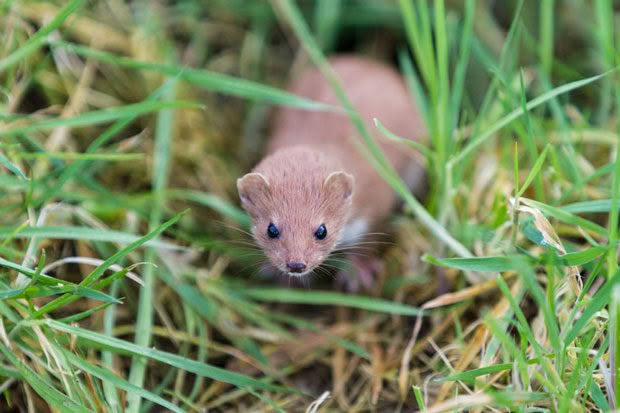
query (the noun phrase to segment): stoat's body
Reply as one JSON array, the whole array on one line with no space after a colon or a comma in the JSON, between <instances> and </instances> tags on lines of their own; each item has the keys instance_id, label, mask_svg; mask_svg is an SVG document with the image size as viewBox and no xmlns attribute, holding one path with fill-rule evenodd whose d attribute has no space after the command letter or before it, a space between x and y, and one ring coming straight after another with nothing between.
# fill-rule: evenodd
<instances>
[{"instance_id":1,"label":"stoat's body","mask_svg":"<svg viewBox=\"0 0 620 413\"><path fill-rule=\"evenodd\" d=\"M313 112L289 108L279 108L276 114L274 127L268 141L268 155L248 174L238 180L238 188L243 207L251 215L253 223L252 232L257 242L274 265L282 271L294 275L303 275L318 266L338 244L354 241L373 229L389 215L396 201L394 191L377 173L359 149L360 137L347 116L337 113ZM364 58L347 56L331 58L330 62L348 96L371 131L376 131L371 119L377 118L390 130L403 137L418 139L425 135L425 128L403 80L396 70L384 64ZM423 186L425 175L421 166L413 162L402 146L391 143L374 133L391 164L404 176L415 191ZM318 70L310 70L294 81L289 90L293 93L313 100L336 105L340 103Z\"/></svg>"}]
</instances>

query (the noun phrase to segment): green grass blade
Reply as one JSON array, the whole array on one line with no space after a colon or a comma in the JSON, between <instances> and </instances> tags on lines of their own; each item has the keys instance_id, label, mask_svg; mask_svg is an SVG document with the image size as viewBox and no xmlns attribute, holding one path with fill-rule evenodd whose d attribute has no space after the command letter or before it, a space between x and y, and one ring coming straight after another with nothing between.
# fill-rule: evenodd
<instances>
[{"instance_id":1,"label":"green grass blade","mask_svg":"<svg viewBox=\"0 0 620 413\"><path fill-rule=\"evenodd\" d=\"M514 110L496 122L485 131L471 139L470 143L457 155L450 160L450 163L457 164L468 156L472 151L502 128L525 113L522 107ZM616 70L611 70L604 73L584 79L568 83L553 89L533 99L527 103L526 108L529 111L541 105L558 96L587 85L613 73Z\"/></svg>"},{"instance_id":2,"label":"green grass blade","mask_svg":"<svg viewBox=\"0 0 620 413\"><path fill-rule=\"evenodd\" d=\"M592 399L599 408L604 412L610 412L611 410L610 406L605 396L596 382L591 382L589 390L590 395Z\"/></svg>"},{"instance_id":3,"label":"green grass blade","mask_svg":"<svg viewBox=\"0 0 620 413\"><path fill-rule=\"evenodd\" d=\"M81 7L85 0L72 0L67 3L49 23L41 28L14 52L10 55L0 60L0 73L11 67L35 52L47 43L47 36L60 27L66 20L70 16L74 13Z\"/></svg>"},{"instance_id":4,"label":"green grass blade","mask_svg":"<svg viewBox=\"0 0 620 413\"><path fill-rule=\"evenodd\" d=\"M616 166L612 177L611 200L611 210L609 214L608 225L608 241L610 246L607 258L608 279L611 279L614 274L618 275L618 255L617 257L619 209L618 208L620 200L620 145L616 144ZM615 397L616 406L620 401L620 395L618 391L620 388L620 375L617 373L620 366L620 323L618 319L620 304L618 289L617 288L612 292L610 305L611 309L611 317L609 329L614 331L609 332L612 338L610 345L611 360L610 361L610 369L616 372L615 377L615 383L612 383L616 392ZM609 2L607 10L611 10L611 5Z\"/></svg>"},{"instance_id":5,"label":"green grass blade","mask_svg":"<svg viewBox=\"0 0 620 413\"><path fill-rule=\"evenodd\" d=\"M471 370L455 374L449 376L436 379L435 380L440 382L451 381L462 381L470 383L474 382L476 378L482 376L512 369L513 365L512 363L504 363Z\"/></svg>"},{"instance_id":6,"label":"green grass blade","mask_svg":"<svg viewBox=\"0 0 620 413\"><path fill-rule=\"evenodd\" d=\"M484 321L495 338L497 338L507 351L512 358L516 360L516 366L517 370L521 376L521 380L525 382L529 381L529 377L527 367L527 362L523 354L519 350L513 340L500 325L497 320L493 319L488 313L484 318Z\"/></svg>"},{"instance_id":7,"label":"green grass blade","mask_svg":"<svg viewBox=\"0 0 620 413\"><path fill-rule=\"evenodd\" d=\"M513 165L514 173L514 180L515 192L518 193L519 189L519 175L518 154L518 144L515 140L514 147ZM516 203L518 202L518 194L514 197L517 198L515 202ZM519 216L515 212L515 217ZM516 226L516 221L515 224L512 224Z\"/></svg>"},{"instance_id":8,"label":"green grass blade","mask_svg":"<svg viewBox=\"0 0 620 413\"><path fill-rule=\"evenodd\" d=\"M419 64L422 75L427 85L435 85L435 68L434 57L431 45L422 40L422 35L415 8L414 3L406 0L400 0L399 3L402 17L404 22L409 45ZM431 94L435 93L431 89ZM424 7L427 7L425 2Z\"/></svg>"},{"instance_id":9,"label":"green grass blade","mask_svg":"<svg viewBox=\"0 0 620 413\"><path fill-rule=\"evenodd\" d=\"M184 300L195 312L203 317L210 322L214 324L217 320L218 312L218 307L207 297L198 290L183 282L178 281L165 271L158 272L158 276Z\"/></svg>"},{"instance_id":10,"label":"green grass blade","mask_svg":"<svg viewBox=\"0 0 620 413\"><path fill-rule=\"evenodd\" d=\"M16 295L19 298L27 298L46 297L65 293L81 297L88 298L109 303L121 303L121 301L107 294L90 288L73 285L53 286L44 286L40 285L21 289L22 291Z\"/></svg>"},{"instance_id":11,"label":"green grass blade","mask_svg":"<svg viewBox=\"0 0 620 413\"><path fill-rule=\"evenodd\" d=\"M6 267L14 270L24 275L34 281L40 282L46 285L29 286L22 288L0 291L0 300L16 297L44 297L63 293L67 293L81 297L90 298L109 303L120 303L119 300L111 296L100 291L82 286L66 281L58 279L1 258L0 259L0 266Z\"/></svg>"},{"instance_id":12,"label":"green grass blade","mask_svg":"<svg viewBox=\"0 0 620 413\"><path fill-rule=\"evenodd\" d=\"M588 356L588 350L593 347L595 343L593 340L595 332L591 330L582 340L582 345L577 344L580 350L577 358L577 362L573 370L565 392L560 405L560 411L565 413L570 411L570 407L573 403L577 385L583 371L585 370L584 365Z\"/></svg>"},{"instance_id":13,"label":"green grass blade","mask_svg":"<svg viewBox=\"0 0 620 413\"><path fill-rule=\"evenodd\" d=\"M374 118L373 121L377 129L387 138L395 142L406 145L410 147L419 152L428 158L433 156L433 151L422 144L412 139L404 138L396 135L385 127L377 118Z\"/></svg>"},{"instance_id":14,"label":"green grass blade","mask_svg":"<svg viewBox=\"0 0 620 413\"><path fill-rule=\"evenodd\" d=\"M42 226L38 227L28 227L21 230L17 233L14 233L15 228L0 227L0 239L8 239L9 237L20 238L33 238L31 237L73 240L81 240L105 242L110 242L122 244L130 244L141 238L140 236L124 232L95 228L71 226ZM157 240L151 240L144 244L150 247L169 250L179 250L183 248L169 242Z\"/></svg>"},{"instance_id":15,"label":"green grass blade","mask_svg":"<svg viewBox=\"0 0 620 413\"><path fill-rule=\"evenodd\" d=\"M574 252L565 254L560 256L553 254L551 260L548 262L556 265L569 266L581 266L593 261L604 253L608 251L608 247L594 247L582 251Z\"/></svg>"},{"instance_id":16,"label":"green grass blade","mask_svg":"<svg viewBox=\"0 0 620 413\"><path fill-rule=\"evenodd\" d=\"M128 245L128 246L120 250L108 258L82 281L79 285L84 286L88 286L99 278L112 265L131 252L157 236L179 220L184 214L185 214L185 210L153 230L146 235ZM63 296L52 301L41 307L38 311L33 314L33 319L54 310L75 300L70 296Z\"/></svg>"},{"instance_id":17,"label":"green grass blade","mask_svg":"<svg viewBox=\"0 0 620 413\"><path fill-rule=\"evenodd\" d=\"M177 66L146 62L119 56L86 47L60 41L52 44L57 47L63 47L79 55L92 58L115 65L140 70L149 70L177 77L187 83L210 90L252 100L258 100L286 106L292 106L311 110L342 111L336 107L297 96L282 90L244 79L205 70L200 70Z\"/></svg>"},{"instance_id":18,"label":"green grass blade","mask_svg":"<svg viewBox=\"0 0 620 413\"><path fill-rule=\"evenodd\" d=\"M536 134L534 131L534 121L527 110L526 104L527 104L526 90L523 77L523 70L519 71L520 91L520 100L521 106L524 112L525 131L521 128L517 128L522 139L525 140L526 145L530 158L538 165L539 156L536 144ZM536 174L529 173L528 180L530 176L536 177L535 190L536 198L544 202L544 194L542 177L536 171ZM543 159L540 163L539 169L542 167ZM548 149L545 147L545 156ZM516 196L520 196L523 194L521 193Z\"/></svg>"},{"instance_id":19,"label":"green grass blade","mask_svg":"<svg viewBox=\"0 0 620 413\"><path fill-rule=\"evenodd\" d=\"M579 226L584 229L589 230L597 234L605 236L607 235L607 230L601 226L593 222L572 214L563 209L532 200L527 198L521 198L520 200L522 203L540 210L546 215L548 215L572 226Z\"/></svg>"},{"instance_id":20,"label":"green grass blade","mask_svg":"<svg viewBox=\"0 0 620 413\"><path fill-rule=\"evenodd\" d=\"M465 3L463 27L459 49L459 54L454 73L452 83L453 85L451 93L451 108L450 110L452 118L449 131L457 129L458 124L459 114L462 103L462 99L465 89L465 78L470 59L470 53L472 44L473 24L476 4L474 0L466 0ZM451 143L452 147L450 151L454 150L454 138Z\"/></svg>"},{"instance_id":21,"label":"green grass blade","mask_svg":"<svg viewBox=\"0 0 620 413\"><path fill-rule=\"evenodd\" d=\"M617 64L618 54L617 45L614 45L614 27L615 21L614 2L611 0L595 0L593 6L596 18L596 21L593 28L593 37L596 39L603 67L612 68ZM614 82L616 87L616 93L618 92L617 79L605 79L600 91L598 112L596 118L597 123L602 124L606 124L613 109L613 96Z\"/></svg>"},{"instance_id":22,"label":"green grass blade","mask_svg":"<svg viewBox=\"0 0 620 413\"><path fill-rule=\"evenodd\" d=\"M562 210L571 213L606 213L612 210L612 199L603 199L601 200L587 201L574 203L565 205L561 207Z\"/></svg>"},{"instance_id":23,"label":"green grass blade","mask_svg":"<svg viewBox=\"0 0 620 413\"><path fill-rule=\"evenodd\" d=\"M6 168L11 172L17 176L24 179L28 179L25 175L21 170L21 169L11 162L1 153L0 154L0 164Z\"/></svg>"},{"instance_id":24,"label":"green grass blade","mask_svg":"<svg viewBox=\"0 0 620 413\"><path fill-rule=\"evenodd\" d=\"M0 291L0 300L4 300L12 298L17 296L23 293L26 290L23 288L20 288L16 289L4 290Z\"/></svg>"},{"instance_id":25,"label":"green grass blade","mask_svg":"<svg viewBox=\"0 0 620 413\"><path fill-rule=\"evenodd\" d=\"M542 0L540 3L540 35L539 50L538 50L542 68L545 73L549 76L551 73L554 53L553 49L554 19L554 0Z\"/></svg>"},{"instance_id":26,"label":"green grass blade","mask_svg":"<svg viewBox=\"0 0 620 413\"><path fill-rule=\"evenodd\" d=\"M318 43L320 44L321 48L324 52L328 52L332 50L337 38L340 21L339 20L342 8L342 0L318 0L315 5L314 22L314 27Z\"/></svg>"},{"instance_id":27,"label":"green grass blade","mask_svg":"<svg viewBox=\"0 0 620 413\"><path fill-rule=\"evenodd\" d=\"M43 205L46 201L60 191L66 182L79 176L81 171L85 169L91 162L85 161L77 161L67 166L52 186L46 188L43 194L33 202L33 206L36 207ZM88 153L94 153L105 145L109 141L133 122L138 115L134 113L133 115L120 119L106 129L95 139L89 145L85 152ZM168 83L175 79L168 79L163 85L148 96L143 102L155 102L160 98L162 91Z\"/></svg>"},{"instance_id":28,"label":"green grass blade","mask_svg":"<svg viewBox=\"0 0 620 413\"><path fill-rule=\"evenodd\" d=\"M549 151L550 146L548 143L545 148L541 154L537 158L535 163L522 186L520 188L517 194L517 198L521 196L529 186L538 174L544 162L548 151Z\"/></svg>"},{"instance_id":29,"label":"green grass blade","mask_svg":"<svg viewBox=\"0 0 620 413\"><path fill-rule=\"evenodd\" d=\"M609 335L605 335L605 336L597 351L596 355L590 360L590 365L583 376L586 378L579 386L577 390L578 391L589 388L589 382L591 382L594 371L599 365L599 362L605 353L606 353L609 346Z\"/></svg>"},{"instance_id":30,"label":"green grass blade","mask_svg":"<svg viewBox=\"0 0 620 413\"><path fill-rule=\"evenodd\" d=\"M246 228L249 228L251 221L248 215L242 210L222 199L222 198L212 194L194 190L178 189L165 190L166 199L171 199L186 200L211 208L224 216L226 216L234 220L242 226Z\"/></svg>"},{"instance_id":31,"label":"green grass blade","mask_svg":"<svg viewBox=\"0 0 620 413\"><path fill-rule=\"evenodd\" d=\"M2 343L0 343L0 350L9 361L14 365L21 375L22 379L26 381L39 396L43 398L46 402L55 407L61 412L72 413L78 412L82 413L93 413L93 411L83 406L55 388L42 378L38 373L34 371L15 356L12 350L7 347Z\"/></svg>"},{"instance_id":32,"label":"green grass blade","mask_svg":"<svg viewBox=\"0 0 620 413\"><path fill-rule=\"evenodd\" d=\"M436 88L438 92L437 96L438 98L435 106L436 112L437 133L435 137L435 145L438 156L438 161L443 167L450 154L449 151L452 146L452 135L449 129L452 119L450 108L450 83L448 73L449 68L448 61L449 50L445 23L446 21L444 0L435 0L433 4L434 18L435 50L437 58L437 83ZM420 4L423 2L417 2L422 8L427 9L426 4ZM443 114L442 119L437 114L439 113Z\"/></svg>"},{"instance_id":33,"label":"green grass blade","mask_svg":"<svg viewBox=\"0 0 620 413\"><path fill-rule=\"evenodd\" d=\"M130 116L138 116L168 108L188 108L199 109L203 107L202 105L194 102L180 101L158 102L152 102L146 101L144 102L117 107L104 109L83 113L67 118L54 118L41 120L29 125L10 128L0 130L0 136L9 136L37 131L41 131L53 129L59 127L70 127L91 126L97 124L113 121Z\"/></svg>"},{"instance_id":34,"label":"green grass blade","mask_svg":"<svg viewBox=\"0 0 620 413\"><path fill-rule=\"evenodd\" d=\"M613 173L611 193L612 194L608 225L608 237L610 248L608 259L608 278L610 278L616 271L618 267L617 258L618 224L619 219L620 193L620 162L616 161L616 166ZM618 160L620 155L620 145L616 145L616 159ZM612 342L612 347L615 345Z\"/></svg>"},{"instance_id":35,"label":"green grass blade","mask_svg":"<svg viewBox=\"0 0 620 413\"><path fill-rule=\"evenodd\" d=\"M167 185L170 166L170 156L171 144L174 122L174 112L170 109L159 111L157 119L153 160L152 190L154 197L154 201L149 221L149 227L152 231L159 226L162 218L164 203L164 191ZM136 327L135 344L142 346L147 346L151 343L153 318L153 298L157 280L154 274L154 266L148 266L143 273L144 286L140 291ZM143 387L147 366L146 360L140 357L133 357L132 361L129 379L130 383L138 387ZM141 405L141 398L136 394L130 393L128 397L128 413L138 413ZM163 92L164 99L176 99L176 81L167 84ZM154 262L156 255L156 251L151 248L146 250L144 258L146 262Z\"/></svg>"},{"instance_id":36,"label":"green grass blade","mask_svg":"<svg viewBox=\"0 0 620 413\"><path fill-rule=\"evenodd\" d=\"M417 107L423 119L429 124L430 117L429 112L428 101L420 81L413 67L413 63L409 55L406 50L402 49L399 53L399 64L413 101Z\"/></svg>"},{"instance_id":37,"label":"green grass blade","mask_svg":"<svg viewBox=\"0 0 620 413\"><path fill-rule=\"evenodd\" d=\"M239 292L239 293L256 300L303 304L344 306L371 311L413 316L423 314L423 311L414 307L372 297L357 296L327 291L300 291L288 289L272 288L249 288Z\"/></svg>"},{"instance_id":38,"label":"green grass blade","mask_svg":"<svg viewBox=\"0 0 620 413\"><path fill-rule=\"evenodd\" d=\"M9 268L18 272L18 273L23 274L27 277L32 279L36 278L38 282L44 283L48 285L56 285L60 284L65 285L69 285L78 286L70 282L58 279L54 277L43 274L37 274L37 272L31 269L4 259L0 257L0 266L4 267Z\"/></svg>"},{"instance_id":39,"label":"green grass blade","mask_svg":"<svg viewBox=\"0 0 620 413\"><path fill-rule=\"evenodd\" d=\"M540 311L542 311L545 325L548 336L553 349L555 350L557 354L562 351L559 329L555 309L551 308L551 304L546 298L545 293L537 280L534 272L532 268L526 265L522 265L517 271L531 295L536 302Z\"/></svg>"},{"instance_id":40,"label":"green grass blade","mask_svg":"<svg viewBox=\"0 0 620 413\"><path fill-rule=\"evenodd\" d=\"M546 372L548 377L554 378L557 382L559 379L553 368L545 357L546 350L543 347L537 340L535 335L523 312L520 307L505 281L501 276L497 276L497 285L504 297L509 303L517 319L518 327L520 329L520 333L524 335L527 341L534 351L537 358ZM523 377L527 384L529 387L530 377Z\"/></svg>"},{"instance_id":41,"label":"green grass blade","mask_svg":"<svg viewBox=\"0 0 620 413\"><path fill-rule=\"evenodd\" d=\"M178 355L158 350L151 347L143 347L130 342L107 336L85 329L61 323L55 320L48 319L37 323L42 323L55 330L64 332L93 342L105 346L110 350L124 354L129 353L136 356L141 356L205 377L224 382L229 383L241 388L250 387L277 391L294 392L296 390L286 387L270 384L245 375L186 358Z\"/></svg>"},{"instance_id":42,"label":"green grass blade","mask_svg":"<svg viewBox=\"0 0 620 413\"><path fill-rule=\"evenodd\" d=\"M502 272L516 269L520 265L529 263L529 260L523 256L502 256L484 257L462 258L450 258L440 259L427 254L421 259L434 265L445 267L458 269L464 271L491 272Z\"/></svg>"},{"instance_id":43,"label":"green grass blade","mask_svg":"<svg viewBox=\"0 0 620 413\"><path fill-rule=\"evenodd\" d=\"M412 386L417 405L420 410L421 413L426 413L427 411L424 401L424 398L421 391L419 387L414 385L415 386Z\"/></svg>"},{"instance_id":44,"label":"green grass blade","mask_svg":"<svg viewBox=\"0 0 620 413\"><path fill-rule=\"evenodd\" d=\"M74 323L91 316L97 312L106 309L114 303L106 303L101 305L97 306L85 311L66 317L58 319L58 321L68 324Z\"/></svg>"},{"instance_id":45,"label":"green grass blade","mask_svg":"<svg viewBox=\"0 0 620 413\"><path fill-rule=\"evenodd\" d=\"M127 381L117 376L108 370L94 365L88 362L82 358L65 349L60 347L55 347L60 350L69 361L73 365L87 373L115 386L120 389L126 390L130 394L135 394L159 404L159 405L172 411L182 413L184 410L162 398L140 387L133 385Z\"/></svg>"},{"instance_id":46,"label":"green grass blade","mask_svg":"<svg viewBox=\"0 0 620 413\"><path fill-rule=\"evenodd\" d=\"M146 156L142 153L86 153L64 152L35 152L31 153L27 152L16 152L14 156L24 159L51 159L74 160L112 161L122 162L140 160Z\"/></svg>"}]
</instances>

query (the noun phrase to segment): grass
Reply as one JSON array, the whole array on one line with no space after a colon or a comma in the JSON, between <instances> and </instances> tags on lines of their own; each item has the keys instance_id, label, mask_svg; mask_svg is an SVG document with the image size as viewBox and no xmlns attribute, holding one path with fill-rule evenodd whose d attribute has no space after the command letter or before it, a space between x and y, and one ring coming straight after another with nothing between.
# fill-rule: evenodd
<instances>
[{"instance_id":1,"label":"grass","mask_svg":"<svg viewBox=\"0 0 620 413\"><path fill-rule=\"evenodd\" d=\"M7 1L0 1L0 176L0 411L204 411L492 411L610 411L618 407L620 273L617 262L620 179L618 41L613 2L507 1L490 10L483 1L275 1L167 2ZM312 278L296 289L259 276L260 255L247 243L248 218L238 207L234 182L259 159L269 121L268 105L336 112L351 119L360 134L360 150L405 203L389 221L390 241L377 249L385 264L373 289L355 294L341 292L331 280ZM429 129L427 142L410 144L374 118L374 124L363 123L325 58L335 51L349 51L394 58ZM421 153L429 173L429 195L418 201L385 158L375 140L380 135ZM337 108L287 93L286 80L297 62L316 66L327 78L342 103Z\"/></svg>"}]
</instances>

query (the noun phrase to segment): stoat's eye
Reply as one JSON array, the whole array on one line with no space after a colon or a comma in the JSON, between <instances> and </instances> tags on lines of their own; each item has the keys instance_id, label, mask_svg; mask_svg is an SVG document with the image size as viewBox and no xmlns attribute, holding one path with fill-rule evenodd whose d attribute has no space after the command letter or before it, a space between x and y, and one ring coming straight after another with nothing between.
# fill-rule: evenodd
<instances>
[{"instance_id":1,"label":"stoat's eye","mask_svg":"<svg viewBox=\"0 0 620 413\"><path fill-rule=\"evenodd\" d=\"M321 224L315 232L315 236L318 240L322 240L326 238L327 234L327 230L324 224Z\"/></svg>"},{"instance_id":2,"label":"stoat's eye","mask_svg":"<svg viewBox=\"0 0 620 413\"><path fill-rule=\"evenodd\" d=\"M267 234L269 238L274 239L278 238L280 235L280 233L276 226L272 223L270 223L267 229Z\"/></svg>"}]
</instances>

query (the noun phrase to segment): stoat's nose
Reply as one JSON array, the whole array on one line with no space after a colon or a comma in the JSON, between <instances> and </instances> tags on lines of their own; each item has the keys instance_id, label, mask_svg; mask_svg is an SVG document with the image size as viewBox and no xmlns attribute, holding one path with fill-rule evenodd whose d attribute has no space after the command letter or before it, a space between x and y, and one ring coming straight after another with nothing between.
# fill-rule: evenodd
<instances>
[{"instance_id":1,"label":"stoat's nose","mask_svg":"<svg viewBox=\"0 0 620 413\"><path fill-rule=\"evenodd\" d=\"M287 267L290 272L295 273L299 273L303 272L306 268L306 264L302 262L287 262Z\"/></svg>"}]
</instances>

